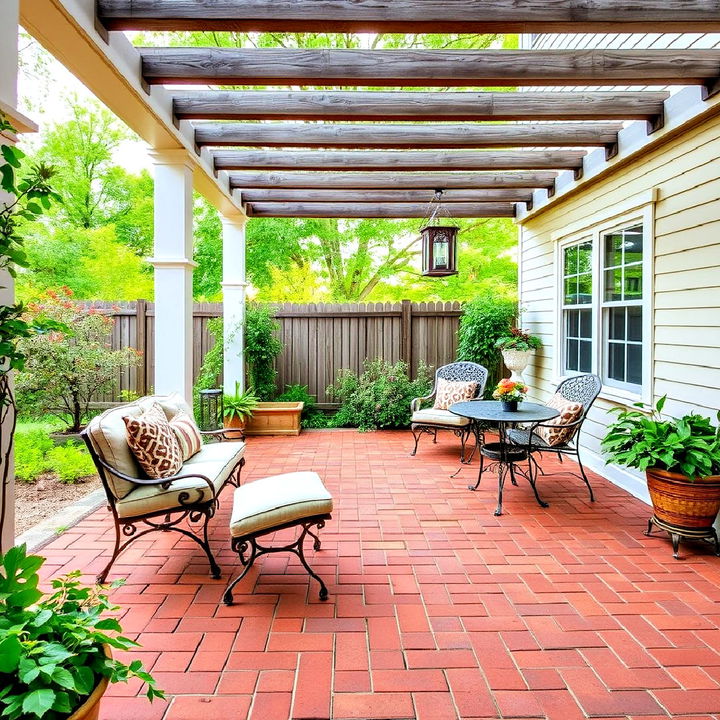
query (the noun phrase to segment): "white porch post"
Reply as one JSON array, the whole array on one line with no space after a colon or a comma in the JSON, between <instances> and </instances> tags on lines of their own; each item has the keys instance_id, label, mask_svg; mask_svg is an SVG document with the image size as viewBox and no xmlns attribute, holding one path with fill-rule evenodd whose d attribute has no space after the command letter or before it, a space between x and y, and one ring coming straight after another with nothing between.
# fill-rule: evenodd
<instances>
[{"instance_id":1,"label":"white porch post","mask_svg":"<svg viewBox=\"0 0 720 720\"><path fill-rule=\"evenodd\" d=\"M227 394L234 394L237 381L241 390L245 390L244 363L244 332L246 281L245 260L245 230L246 218L240 215L229 217L224 215L222 219L223 235L223 286L224 344L224 389Z\"/></svg>"},{"instance_id":2,"label":"white porch post","mask_svg":"<svg viewBox=\"0 0 720 720\"><path fill-rule=\"evenodd\" d=\"M193 261L193 166L187 152L183 150L151 151L154 163L154 257L149 260L154 267L155 291L154 393L159 394L180 393L188 403L192 403L193 316L193 270L196 265Z\"/></svg>"}]
</instances>

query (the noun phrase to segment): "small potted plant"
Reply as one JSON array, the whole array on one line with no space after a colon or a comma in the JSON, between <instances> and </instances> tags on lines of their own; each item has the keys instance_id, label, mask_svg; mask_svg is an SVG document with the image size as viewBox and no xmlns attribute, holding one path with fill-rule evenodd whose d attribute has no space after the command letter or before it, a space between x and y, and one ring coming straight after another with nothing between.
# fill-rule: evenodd
<instances>
[{"instance_id":1,"label":"small potted plant","mask_svg":"<svg viewBox=\"0 0 720 720\"><path fill-rule=\"evenodd\" d=\"M501 401L503 411L510 412L516 412L518 408L518 404L524 400L529 388L524 383L515 381L511 379L503 379L497 385L492 395L494 399Z\"/></svg>"},{"instance_id":2,"label":"small potted plant","mask_svg":"<svg viewBox=\"0 0 720 720\"><path fill-rule=\"evenodd\" d=\"M677 418L663 418L662 413L666 398L662 396L650 412L639 402L634 410L613 409L618 419L610 424L601 446L607 457L607 461L644 471L654 512L646 534L650 534L653 524L669 532L673 543L674 556L678 558L679 537L701 537L715 539L716 551L720 550L713 524L720 508L720 428L714 426L708 418L693 413Z\"/></svg>"},{"instance_id":3,"label":"small potted plant","mask_svg":"<svg viewBox=\"0 0 720 720\"><path fill-rule=\"evenodd\" d=\"M511 328L509 333L498 339L495 346L501 350L505 365L511 372L510 379L519 382L523 382L522 373L528 365L536 350L542 347L542 342L540 338L518 328Z\"/></svg>"},{"instance_id":4,"label":"small potted plant","mask_svg":"<svg viewBox=\"0 0 720 720\"><path fill-rule=\"evenodd\" d=\"M239 388L239 382L235 382L235 393L232 395L224 395L223 400L223 413L224 427L240 430L244 428L247 421L258 404L258 399L250 388L241 392Z\"/></svg>"},{"instance_id":5,"label":"small potted plant","mask_svg":"<svg viewBox=\"0 0 720 720\"><path fill-rule=\"evenodd\" d=\"M116 618L106 616L118 610L100 589L83 586L79 581L80 571L50 581L53 591L45 595L38 589L40 568L44 562L44 557L28 555L24 546L12 548L0 558L0 716L13 720L97 720L100 701L109 683L124 682L134 676L146 684L146 695L150 701L164 696L138 659L127 664L112 658L111 648L125 651L138 646L136 642L117 634L123 631Z\"/></svg>"}]
</instances>

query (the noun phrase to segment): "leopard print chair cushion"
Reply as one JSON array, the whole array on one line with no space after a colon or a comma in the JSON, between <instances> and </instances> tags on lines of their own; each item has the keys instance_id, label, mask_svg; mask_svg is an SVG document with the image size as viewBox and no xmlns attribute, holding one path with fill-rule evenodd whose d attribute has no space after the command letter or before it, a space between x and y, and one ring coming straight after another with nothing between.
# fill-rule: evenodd
<instances>
[{"instance_id":1,"label":"leopard print chair cushion","mask_svg":"<svg viewBox=\"0 0 720 720\"><path fill-rule=\"evenodd\" d=\"M126 427L128 444L140 465L148 477L159 479L173 476L181 469L183 462L183 454L175 434L168 421L164 412L159 404L154 403L139 416L127 416L123 418Z\"/></svg>"},{"instance_id":2,"label":"leopard print chair cushion","mask_svg":"<svg viewBox=\"0 0 720 720\"><path fill-rule=\"evenodd\" d=\"M455 381L450 381L439 377L434 405L434 409L445 410L450 406L456 403L472 400L475 395L477 388L477 382Z\"/></svg>"},{"instance_id":3,"label":"leopard print chair cushion","mask_svg":"<svg viewBox=\"0 0 720 720\"><path fill-rule=\"evenodd\" d=\"M581 417L583 410L583 404L569 401L559 393L555 393L545 405L560 411L558 416L546 422L534 432L551 447L565 444L570 441L577 430L577 426L566 427Z\"/></svg>"}]
</instances>

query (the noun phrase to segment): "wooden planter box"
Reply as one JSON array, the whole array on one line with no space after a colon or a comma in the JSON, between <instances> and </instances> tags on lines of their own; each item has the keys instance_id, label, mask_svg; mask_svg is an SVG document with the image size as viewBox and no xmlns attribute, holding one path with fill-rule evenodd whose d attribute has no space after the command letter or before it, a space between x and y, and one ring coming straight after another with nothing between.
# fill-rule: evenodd
<instances>
[{"instance_id":1,"label":"wooden planter box","mask_svg":"<svg viewBox=\"0 0 720 720\"><path fill-rule=\"evenodd\" d=\"M245 435L299 435L301 429L300 424L300 418L304 406L304 402L260 402L254 410L252 416L246 421L245 430Z\"/></svg>"}]
</instances>

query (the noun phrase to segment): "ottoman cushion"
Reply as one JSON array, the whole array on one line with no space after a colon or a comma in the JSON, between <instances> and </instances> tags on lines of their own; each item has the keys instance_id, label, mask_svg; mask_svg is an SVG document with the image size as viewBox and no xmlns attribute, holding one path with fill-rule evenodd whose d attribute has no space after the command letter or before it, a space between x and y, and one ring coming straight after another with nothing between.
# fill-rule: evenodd
<instances>
[{"instance_id":1,"label":"ottoman cushion","mask_svg":"<svg viewBox=\"0 0 720 720\"><path fill-rule=\"evenodd\" d=\"M330 514L333 508L332 498L316 472L294 472L262 479L242 485L235 490L232 514L230 524L231 536L238 537L253 534L266 529L318 515Z\"/></svg>"}]
</instances>

